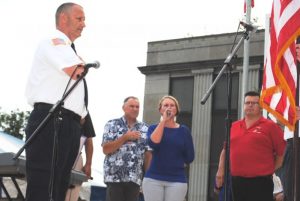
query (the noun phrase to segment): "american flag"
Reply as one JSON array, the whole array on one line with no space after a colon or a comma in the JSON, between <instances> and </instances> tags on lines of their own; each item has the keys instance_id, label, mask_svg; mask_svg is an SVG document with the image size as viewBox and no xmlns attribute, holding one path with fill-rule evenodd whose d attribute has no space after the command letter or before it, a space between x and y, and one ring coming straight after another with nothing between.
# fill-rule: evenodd
<instances>
[{"instance_id":1,"label":"american flag","mask_svg":"<svg viewBox=\"0 0 300 201\"><path fill-rule=\"evenodd\" d=\"M66 41L65 43L64 39L59 38L56 38L52 39L53 46L54 44L55 46L58 45L66 45Z\"/></svg>"},{"instance_id":2,"label":"american flag","mask_svg":"<svg viewBox=\"0 0 300 201\"><path fill-rule=\"evenodd\" d=\"M262 89L260 102L263 108L272 114L278 120L291 130L294 130L294 126L296 121L295 111L296 109L295 100L297 84L297 68L295 48L295 41L298 35L300 35L300 0L274 0L273 2L270 23L269 39L266 53Z\"/></svg>"}]
</instances>

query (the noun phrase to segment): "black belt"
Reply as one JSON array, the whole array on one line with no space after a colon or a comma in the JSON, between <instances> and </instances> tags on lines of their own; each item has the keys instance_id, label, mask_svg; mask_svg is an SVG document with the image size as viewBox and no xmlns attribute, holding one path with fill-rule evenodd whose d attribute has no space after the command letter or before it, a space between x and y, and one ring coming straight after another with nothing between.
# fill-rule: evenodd
<instances>
[{"instance_id":1,"label":"black belt","mask_svg":"<svg viewBox=\"0 0 300 201\"><path fill-rule=\"evenodd\" d=\"M81 118L81 116L70 110L66 109L62 107L60 107L60 112L65 115L67 115L71 117L77 121L80 122ZM50 110L53 106L53 104L51 104L39 102L40 103L35 103L34 105L34 109L45 110Z\"/></svg>"},{"instance_id":2,"label":"black belt","mask_svg":"<svg viewBox=\"0 0 300 201\"><path fill-rule=\"evenodd\" d=\"M249 177L245 177L237 176L232 176L232 178L237 179L261 179L259 178L264 179L272 179L273 177L273 175L266 175L264 176Z\"/></svg>"}]
</instances>

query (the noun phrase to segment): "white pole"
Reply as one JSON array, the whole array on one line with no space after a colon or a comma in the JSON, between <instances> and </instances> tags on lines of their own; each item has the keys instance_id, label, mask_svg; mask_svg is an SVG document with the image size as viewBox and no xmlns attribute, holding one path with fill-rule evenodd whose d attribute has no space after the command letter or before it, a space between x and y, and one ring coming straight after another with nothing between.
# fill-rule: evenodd
<instances>
[{"instance_id":1,"label":"white pole","mask_svg":"<svg viewBox=\"0 0 300 201\"><path fill-rule=\"evenodd\" d=\"M265 29L264 46L264 64L265 66L266 57L269 51L269 43L270 27L270 14L267 14L265 18ZM269 116L267 110L263 109L263 115L266 119L268 116L275 122L277 122L276 118L273 115L269 114Z\"/></svg>"},{"instance_id":2,"label":"white pole","mask_svg":"<svg viewBox=\"0 0 300 201\"><path fill-rule=\"evenodd\" d=\"M244 115L243 106L244 98L244 94L247 92L248 88L248 78L249 60L249 52L250 36L248 40L245 39L244 42L244 48L243 65L243 70L242 87L242 91L241 98L242 96L241 109L241 119ZM251 0L246 0L246 22L247 24L251 24Z\"/></svg>"}]
</instances>

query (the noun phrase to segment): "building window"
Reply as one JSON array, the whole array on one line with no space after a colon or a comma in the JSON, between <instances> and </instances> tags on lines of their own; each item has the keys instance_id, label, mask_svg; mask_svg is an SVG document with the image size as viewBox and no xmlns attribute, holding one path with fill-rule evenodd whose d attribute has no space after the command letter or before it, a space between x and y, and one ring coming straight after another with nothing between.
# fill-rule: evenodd
<instances>
[{"instance_id":1,"label":"building window","mask_svg":"<svg viewBox=\"0 0 300 201\"><path fill-rule=\"evenodd\" d=\"M214 186L215 176L217 171L219 159L220 154L223 147L223 143L226 138L226 128L227 106L228 101L227 98L227 76L223 75L218 82L213 92L212 115L211 134L210 155L209 189L209 197L208 201L218 201L217 196L214 192ZM231 120L236 121L238 117L238 101L239 93L238 95L239 87L239 80L238 73L232 73L232 84L231 107Z\"/></svg>"},{"instance_id":2,"label":"building window","mask_svg":"<svg viewBox=\"0 0 300 201\"><path fill-rule=\"evenodd\" d=\"M194 82L194 78L192 77L181 77L179 78L171 78L170 83L170 94L176 98L179 102L180 108L180 112L178 117L178 122L187 126L191 129L192 123L193 100Z\"/></svg>"}]
</instances>

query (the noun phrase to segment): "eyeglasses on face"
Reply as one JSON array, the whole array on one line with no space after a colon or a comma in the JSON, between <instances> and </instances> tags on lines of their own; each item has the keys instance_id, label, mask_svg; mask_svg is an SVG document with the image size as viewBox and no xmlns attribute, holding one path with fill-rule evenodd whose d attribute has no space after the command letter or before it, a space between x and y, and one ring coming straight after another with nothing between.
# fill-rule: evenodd
<instances>
[{"instance_id":1,"label":"eyeglasses on face","mask_svg":"<svg viewBox=\"0 0 300 201\"><path fill-rule=\"evenodd\" d=\"M259 105L259 102L251 101L247 101L243 103L246 105Z\"/></svg>"}]
</instances>

